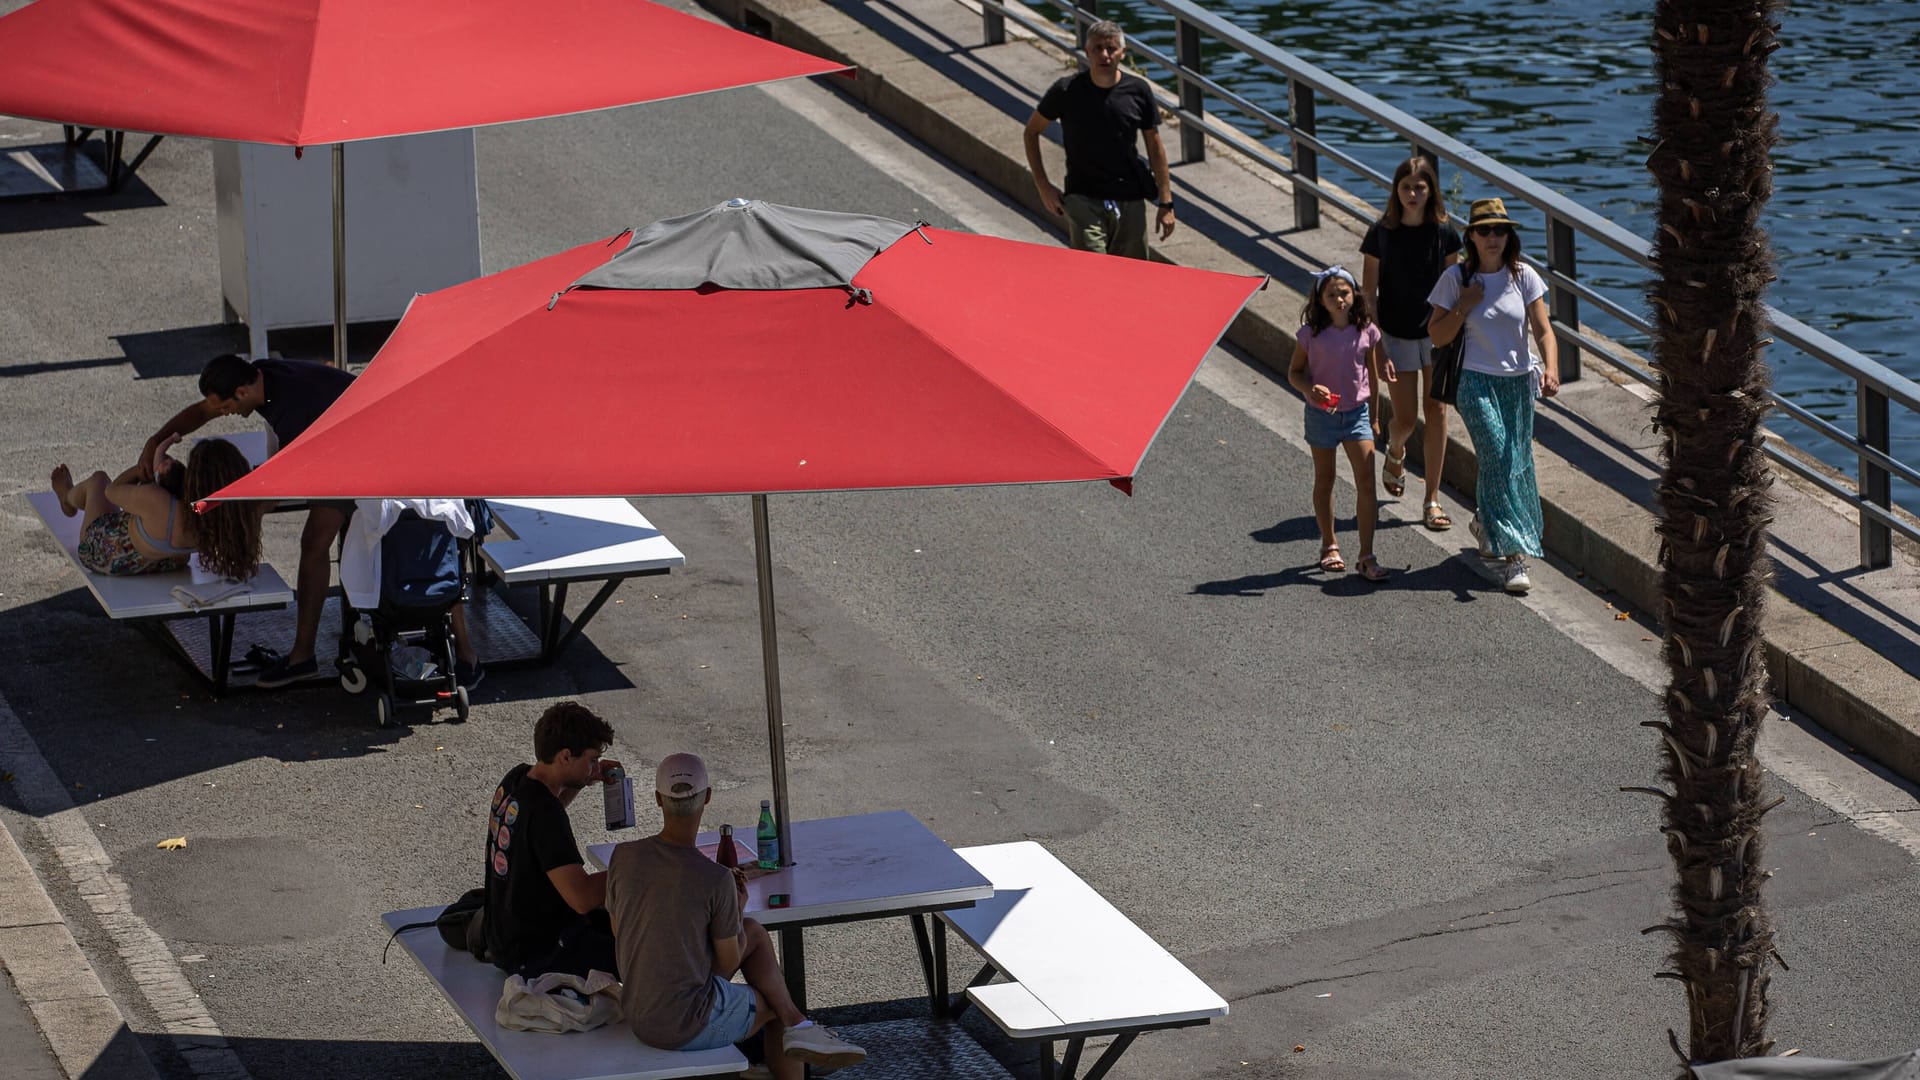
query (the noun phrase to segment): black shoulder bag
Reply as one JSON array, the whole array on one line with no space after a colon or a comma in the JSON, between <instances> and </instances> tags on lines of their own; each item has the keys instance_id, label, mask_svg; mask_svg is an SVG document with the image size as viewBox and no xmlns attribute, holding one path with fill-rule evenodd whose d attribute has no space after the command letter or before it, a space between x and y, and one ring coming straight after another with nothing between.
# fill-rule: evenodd
<instances>
[{"instance_id":1,"label":"black shoulder bag","mask_svg":"<svg viewBox=\"0 0 1920 1080\"><path fill-rule=\"evenodd\" d=\"M1463 368L1463 348L1467 321L1463 319L1461 327L1451 342L1445 345L1433 345L1431 351L1434 370L1430 385L1430 398L1446 404L1455 404ZM1462 292L1471 282L1472 276L1462 263L1455 266L1460 271Z\"/></svg>"}]
</instances>

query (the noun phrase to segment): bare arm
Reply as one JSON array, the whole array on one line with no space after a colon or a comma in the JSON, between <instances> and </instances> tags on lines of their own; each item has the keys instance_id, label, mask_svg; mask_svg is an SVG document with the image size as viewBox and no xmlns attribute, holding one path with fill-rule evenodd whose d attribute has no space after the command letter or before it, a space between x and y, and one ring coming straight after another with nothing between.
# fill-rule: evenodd
<instances>
[{"instance_id":1,"label":"bare arm","mask_svg":"<svg viewBox=\"0 0 1920 1080\"><path fill-rule=\"evenodd\" d=\"M151 462L157 448L171 437L190 433L201 428L216 415L203 399L186 406L150 437L143 447L140 460L136 467L141 470L142 477L151 479Z\"/></svg>"},{"instance_id":2,"label":"bare arm","mask_svg":"<svg viewBox=\"0 0 1920 1080\"><path fill-rule=\"evenodd\" d=\"M1380 264L1377 256L1365 255L1363 264L1362 285L1362 293L1368 310L1377 324L1380 315L1378 300L1379 268Z\"/></svg>"},{"instance_id":3,"label":"bare arm","mask_svg":"<svg viewBox=\"0 0 1920 1080\"><path fill-rule=\"evenodd\" d=\"M604 873L588 874L581 864L575 863L549 870L548 875L556 889L571 908L581 915L604 906L606 877Z\"/></svg>"},{"instance_id":4,"label":"bare arm","mask_svg":"<svg viewBox=\"0 0 1920 1080\"><path fill-rule=\"evenodd\" d=\"M1049 213L1060 215L1064 213L1060 192L1049 180L1041 149L1041 137L1052 122L1036 110L1028 120L1023 133L1023 139L1028 163L1041 201Z\"/></svg>"},{"instance_id":5,"label":"bare arm","mask_svg":"<svg viewBox=\"0 0 1920 1080\"><path fill-rule=\"evenodd\" d=\"M1144 130L1143 135L1149 163L1156 186L1156 225L1160 239L1166 240L1175 229L1175 216L1171 205L1172 201L1169 164L1161 133L1157 127Z\"/></svg>"},{"instance_id":6,"label":"bare arm","mask_svg":"<svg viewBox=\"0 0 1920 1080\"><path fill-rule=\"evenodd\" d=\"M1556 395L1560 384L1557 359L1557 339L1552 330L1549 311L1544 299L1540 297L1527 306L1528 320L1536 341L1543 368L1542 395L1550 397Z\"/></svg>"},{"instance_id":7,"label":"bare arm","mask_svg":"<svg viewBox=\"0 0 1920 1080\"><path fill-rule=\"evenodd\" d=\"M742 955L741 938L737 935L712 941L714 956L714 973L724 978L730 978L740 967Z\"/></svg>"},{"instance_id":8,"label":"bare arm","mask_svg":"<svg viewBox=\"0 0 1920 1080\"><path fill-rule=\"evenodd\" d=\"M1318 407L1325 407L1327 391L1325 387L1311 383L1308 371L1308 356L1304 344L1296 342L1288 370L1288 382L1306 398L1308 402Z\"/></svg>"}]
</instances>

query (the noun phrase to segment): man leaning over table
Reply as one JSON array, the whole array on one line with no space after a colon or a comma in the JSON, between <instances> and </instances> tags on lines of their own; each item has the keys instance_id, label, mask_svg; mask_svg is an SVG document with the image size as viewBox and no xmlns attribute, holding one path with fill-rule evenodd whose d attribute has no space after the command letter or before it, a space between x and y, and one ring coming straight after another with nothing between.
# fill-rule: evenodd
<instances>
[{"instance_id":1,"label":"man leaning over table","mask_svg":"<svg viewBox=\"0 0 1920 1080\"><path fill-rule=\"evenodd\" d=\"M701 818L712 795L706 769L701 758L684 752L663 759L656 772L656 800L664 816L658 835L617 845L609 861L605 894L622 971L647 974L623 982L621 1010L638 1039L652 1047L690 1051L720 1047L762 1032L768 1067L777 1080L800 1080L808 1063L826 1072L864 1062L865 1051L804 1017L788 994L769 934L758 922L740 916L746 897L745 875L720 866L696 847ZM730 981L736 971L744 974L747 986Z\"/></svg>"},{"instance_id":2,"label":"man leaning over table","mask_svg":"<svg viewBox=\"0 0 1920 1080\"><path fill-rule=\"evenodd\" d=\"M207 362L197 384L203 398L183 408L145 443L139 468L149 469L155 449L171 437L195 431L219 416L260 414L270 428L273 453L305 432L352 385L352 374L323 363L273 358L251 361L235 354L222 354ZM274 689L317 674L316 641L331 578L330 553L354 508L352 500L312 501L303 530L295 592L296 636L287 652L261 672L254 685ZM471 688L484 676L467 633L464 605L456 605L450 612L455 641L457 682Z\"/></svg>"}]
</instances>

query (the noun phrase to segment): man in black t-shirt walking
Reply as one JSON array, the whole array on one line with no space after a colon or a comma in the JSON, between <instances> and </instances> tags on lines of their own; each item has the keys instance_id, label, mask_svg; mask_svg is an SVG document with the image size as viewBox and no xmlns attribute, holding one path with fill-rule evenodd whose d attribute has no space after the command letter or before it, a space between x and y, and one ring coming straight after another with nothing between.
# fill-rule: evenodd
<instances>
[{"instance_id":1,"label":"man in black t-shirt walking","mask_svg":"<svg viewBox=\"0 0 1920 1080\"><path fill-rule=\"evenodd\" d=\"M1173 232L1175 223L1167 155L1159 131L1159 109L1150 85L1144 79L1120 71L1125 52L1124 33L1116 23L1101 20L1089 28L1085 42L1087 70L1058 80L1045 94L1024 129L1026 155L1040 199L1048 211L1068 217L1070 244L1077 249L1144 259L1148 257L1147 200L1155 202L1158 238L1165 241ZM1049 180L1039 144L1042 135L1054 120L1061 120L1067 167L1064 196ZM1147 158L1143 162L1136 150L1136 133L1144 142Z\"/></svg>"},{"instance_id":2,"label":"man in black t-shirt walking","mask_svg":"<svg viewBox=\"0 0 1920 1080\"><path fill-rule=\"evenodd\" d=\"M611 725L584 706L571 701L554 704L543 713L534 727L535 764L520 764L506 774L493 795L489 814L485 869L486 909L484 919L490 957L503 970L530 975L561 970L582 976L594 968L618 976L617 957L605 905L606 874L586 872L566 809L587 784L613 782L608 773L621 763L600 756L613 740Z\"/></svg>"}]
</instances>

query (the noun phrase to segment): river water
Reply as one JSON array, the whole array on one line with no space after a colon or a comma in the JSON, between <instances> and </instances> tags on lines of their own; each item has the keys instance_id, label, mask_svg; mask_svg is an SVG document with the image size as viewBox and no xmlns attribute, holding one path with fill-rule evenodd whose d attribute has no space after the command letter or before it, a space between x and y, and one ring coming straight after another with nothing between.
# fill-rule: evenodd
<instances>
[{"instance_id":1,"label":"river water","mask_svg":"<svg viewBox=\"0 0 1920 1080\"><path fill-rule=\"evenodd\" d=\"M1652 93L1651 0L1582 0L1578 3L1497 0L1457 6L1425 0L1207 0L1209 9L1646 237L1653 230L1654 192L1639 137L1651 128ZM1775 153L1775 193L1766 217L1780 268L1768 302L1909 378L1920 379L1920 0L1800 0L1782 13L1782 48L1772 56L1781 139ZM1820 362L1780 346L1769 350L1780 394L1853 431L1853 384ZM1403 157L1405 145L1351 113L1322 101L1316 118L1323 137L1386 173ZM1268 69L1216 48L1206 58L1214 78L1284 117L1285 85ZM1611 298L1644 313L1638 290L1646 272L1584 240L1580 245L1581 277L1595 276ZM1141 0L1103 0L1101 7L1140 41L1172 54L1172 16ZM1843 449L1776 414L1782 435L1849 472L1857 462ZM1893 407L1894 456L1920 466L1920 416ZM1466 200L1491 194L1442 164L1442 185L1462 218ZM1385 191L1321 157L1322 176L1379 203ZM1638 349L1645 342L1584 304L1582 317ZM1545 254L1537 226L1522 233L1532 254ZM1227 121L1259 133L1220 103L1209 103ZM1895 499L1912 508L1916 492L1906 488Z\"/></svg>"}]
</instances>

